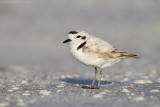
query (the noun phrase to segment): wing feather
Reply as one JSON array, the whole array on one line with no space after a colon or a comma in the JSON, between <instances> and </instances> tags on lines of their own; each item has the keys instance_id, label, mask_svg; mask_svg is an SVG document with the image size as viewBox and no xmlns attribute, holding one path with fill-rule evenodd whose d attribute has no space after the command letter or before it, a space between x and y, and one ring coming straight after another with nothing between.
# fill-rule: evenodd
<instances>
[{"instance_id":1,"label":"wing feather","mask_svg":"<svg viewBox=\"0 0 160 107\"><path fill-rule=\"evenodd\" d=\"M113 46L106 42L98 38L93 37L91 38L86 41L87 43L86 44L82 49L83 53L84 51L85 53L95 57L105 59L106 60L110 58L114 58L114 57L111 53L112 51L116 51L117 49L116 50Z\"/></svg>"},{"instance_id":2,"label":"wing feather","mask_svg":"<svg viewBox=\"0 0 160 107\"><path fill-rule=\"evenodd\" d=\"M86 44L82 49L83 53L84 51L85 53L95 57L104 59L105 60L112 58L114 59L119 58L121 59L126 58L140 58L135 54L130 54L126 52L121 52L117 49L108 43L98 38L93 37L89 39L88 39Z\"/></svg>"}]
</instances>

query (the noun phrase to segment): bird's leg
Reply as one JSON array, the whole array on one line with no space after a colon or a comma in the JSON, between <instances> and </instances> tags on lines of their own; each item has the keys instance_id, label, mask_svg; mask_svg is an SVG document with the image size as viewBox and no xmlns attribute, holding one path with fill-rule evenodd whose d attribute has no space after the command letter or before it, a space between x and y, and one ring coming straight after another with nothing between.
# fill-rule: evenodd
<instances>
[{"instance_id":1,"label":"bird's leg","mask_svg":"<svg viewBox=\"0 0 160 107\"><path fill-rule=\"evenodd\" d=\"M95 74L94 78L92 82L92 85L90 86L88 85L82 86L82 88L87 89L99 89L99 87L95 87L94 84L96 79L97 73L97 68L95 66Z\"/></svg>"},{"instance_id":2,"label":"bird's leg","mask_svg":"<svg viewBox=\"0 0 160 107\"><path fill-rule=\"evenodd\" d=\"M100 85L102 73L101 67L100 69L100 73L99 77L98 86L99 88Z\"/></svg>"},{"instance_id":3,"label":"bird's leg","mask_svg":"<svg viewBox=\"0 0 160 107\"><path fill-rule=\"evenodd\" d=\"M92 83L92 87L93 87L96 79L97 73L97 68L95 66L95 75Z\"/></svg>"}]
</instances>

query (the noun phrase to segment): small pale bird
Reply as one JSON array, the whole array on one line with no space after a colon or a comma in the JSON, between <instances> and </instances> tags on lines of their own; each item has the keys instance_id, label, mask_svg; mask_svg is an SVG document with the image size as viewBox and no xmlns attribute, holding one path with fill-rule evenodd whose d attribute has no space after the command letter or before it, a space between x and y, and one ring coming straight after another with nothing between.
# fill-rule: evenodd
<instances>
[{"instance_id":1,"label":"small pale bird","mask_svg":"<svg viewBox=\"0 0 160 107\"><path fill-rule=\"evenodd\" d=\"M97 38L88 34L88 33L84 31L80 31L76 30L77 31L70 31L68 35L68 39L62 42L64 43L68 43L70 44L71 52L75 58L79 60L80 62L84 64L95 68L95 75L91 86L87 85L81 87L83 88L90 89L99 89L100 85L101 78L102 74L102 68L106 68L109 67L125 58L139 58L138 56L134 54L130 54L126 52L122 52L118 50L110 44L107 42L99 38ZM99 68L100 72L98 83L98 86L94 86L97 74L97 68Z\"/></svg>"}]
</instances>

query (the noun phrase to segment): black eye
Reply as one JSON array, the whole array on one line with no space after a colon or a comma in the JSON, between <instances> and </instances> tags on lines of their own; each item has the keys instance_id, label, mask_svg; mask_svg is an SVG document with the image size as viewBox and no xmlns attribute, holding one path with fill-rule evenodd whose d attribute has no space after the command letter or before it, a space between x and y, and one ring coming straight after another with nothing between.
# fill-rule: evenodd
<instances>
[{"instance_id":1,"label":"black eye","mask_svg":"<svg viewBox=\"0 0 160 107\"><path fill-rule=\"evenodd\" d=\"M79 35L75 38L80 38L82 36Z\"/></svg>"}]
</instances>

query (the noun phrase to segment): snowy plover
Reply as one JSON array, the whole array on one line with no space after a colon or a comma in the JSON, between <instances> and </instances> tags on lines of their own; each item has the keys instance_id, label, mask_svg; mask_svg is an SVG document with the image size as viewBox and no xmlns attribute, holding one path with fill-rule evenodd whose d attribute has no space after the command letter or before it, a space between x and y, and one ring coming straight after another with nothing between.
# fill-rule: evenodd
<instances>
[{"instance_id":1,"label":"snowy plover","mask_svg":"<svg viewBox=\"0 0 160 107\"><path fill-rule=\"evenodd\" d=\"M91 86L82 86L82 88L93 89L98 89L100 85L101 78L102 72L102 68L104 68L109 67L125 58L139 58L138 56L134 54L130 54L126 52L122 52L118 50L114 47L105 41L103 40L90 35L87 32L83 31L70 31L68 35L68 39L63 42L64 43L68 43L70 44L71 52L75 57L77 59L82 63L86 65L91 66L95 68L95 75ZM101 69L100 70L100 74L99 77L98 86L94 86L97 74L97 68Z\"/></svg>"}]
</instances>

